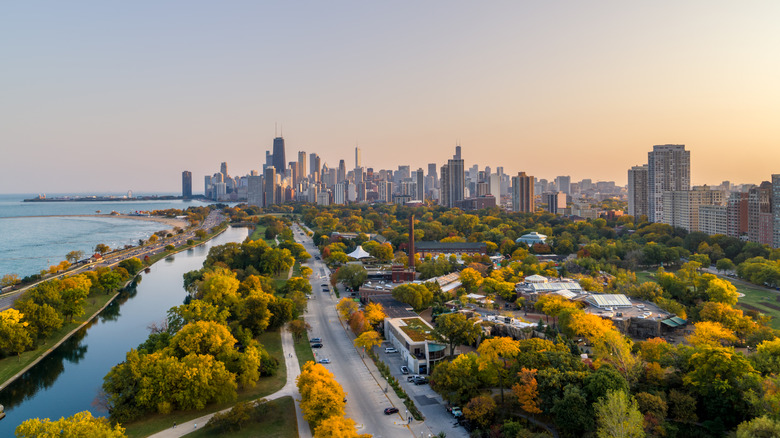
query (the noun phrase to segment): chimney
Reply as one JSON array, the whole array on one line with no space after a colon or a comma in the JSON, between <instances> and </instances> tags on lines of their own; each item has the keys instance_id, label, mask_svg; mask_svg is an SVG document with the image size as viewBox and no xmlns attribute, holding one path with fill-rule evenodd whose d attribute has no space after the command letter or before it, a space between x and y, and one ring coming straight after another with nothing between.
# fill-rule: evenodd
<instances>
[{"instance_id":1,"label":"chimney","mask_svg":"<svg viewBox=\"0 0 780 438\"><path fill-rule=\"evenodd\" d=\"M414 234L414 215L412 214L409 219L409 235L408 258L408 263L410 270L414 270L415 266L415 252L414 239L415 241Z\"/></svg>"}]
</instances>

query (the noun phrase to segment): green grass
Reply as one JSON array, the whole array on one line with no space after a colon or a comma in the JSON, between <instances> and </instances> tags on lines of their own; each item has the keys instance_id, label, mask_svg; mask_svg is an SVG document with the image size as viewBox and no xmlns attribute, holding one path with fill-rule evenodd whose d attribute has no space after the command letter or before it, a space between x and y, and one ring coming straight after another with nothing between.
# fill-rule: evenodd
<instances>
[{"instance_id":1,"label":"green grass","mask_svg":"<svg viewBox=\"0 0 780 438\"><path fill-rule=\"evenodd\" d=\"M167 415L155 414L128 424L122 425L127 429L126 433L128 437L145 437L171 427L174 422L180 424L208 414L229 408L239 401L256 400L280 390L284 385L287 379L280 334L279 330L264 333L257 339L272 356L279 360L279 366L275 375L261 378L255 387L239 391L237 399L231 402L210 405L203 410L193 411L177 411Z\"/></svg>"},{"instance_id":2,"label":"green grass","mask_svg":"<svg viewBox=\"0 0 780 438\"><path fill-rule=\"evenodd\" d=\"M64 324L59 330L55 332L47 339L39 344L36 349L22 353L20 358L16 356L8 357L0 360L0 382L5 382L40 357L71 332L84 322L92 319L93 315L109 301L116 294L108 294L98 293L87 298L84 305L85 314L81 317L74 318L73 322Z\"/></svg>"},{"instance_id":3,"label":"green grass","mask_svg":"<svg viewBox=\"0 0 780 438\"><path fill-rule=\"evenodd\" d=\"M769 326L775 329L780 329L780 310L768 307L764 304L780 307L780 294L765 288L759 287L738 279L733 279L719 274L715 274L721 278L729 281L735 286L738 292L745 295L738 299L737 307L741 308L743 311L756 309L772 318L769 324ZM637 277L640 282L651 281L655 281L653 274L646 272L636 272Z\"/></svg>"},{"instance_id":4,"label":"green grass","mask_svg":"<svg viewBox=\"0 0 780 438\"><path fill-rule=\"evenodd\" d=\"M647 271L637 271L635 273L639 282L642 283L650 281L655 282L655 274Z\"/></svg>"},{"instance_id":5,"label":"green grass","mask_svg":"<svg viewBox=\"0 0 780 438\"><path fill-rule=\"evenodd\" d=\"M311 347L309 341L308 332L300 341L294 344L294 349L299 363L299 367L301 371L304 364L309 361L314 361L314 355Z\"/></svg>"},{"instance_id":6,"label":"green grass","mask_svg":"<svg viewBox=\"0 0 780 438\"><path fill-rule=\"evenodd\" d=\"M245 425L240 431L234 432L220 433L211 428L198 428L200 429L186 436L188 437L200 438L213 437L231 437L244 438L255 437L276 438L298 438L297 422L294 403L292 397L284 397L279 399L267 402L268 410L261 421Z\"/></svg>"}]
</instances>

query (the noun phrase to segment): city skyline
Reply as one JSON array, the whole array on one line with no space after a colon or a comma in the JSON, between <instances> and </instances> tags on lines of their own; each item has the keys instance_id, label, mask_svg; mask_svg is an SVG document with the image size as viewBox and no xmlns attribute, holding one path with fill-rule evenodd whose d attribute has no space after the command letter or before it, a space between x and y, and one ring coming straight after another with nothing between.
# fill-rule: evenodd
<instances>
[{"instance_id":1,"label":"city skyline","mask_svg":"<svg viewBox=\"0 0 780 438\"><path fill-rule=\"evenodd\" d=\"M758 183L770 179L780 161L780 83L779 29L775 25L779 3L673 2L639 5L615 2L547 4L354 3L291 5L283 3L233 5L197 3L107 5L95 2L76 5L5 4L0 15L0 34L13 43L0 48L6 67L0 73L0 143L11 166L0 175L0 193L177 191L184 169L196 176L213 173L213 163L228 162L237 176L262 169L265 150L271 150L276 122L283 127L289 162L297 151L316 152L331 169L344 159L350 168L358 146L363 167L394 169L401 164L416 169L432 163L443 166L455 143L463 145L466 166L503 166L508 175L522 171L541 179L570 174L572 181L588 178L627 184L626 169L644 164L648 148L661 144L684 144L691 152L691 184Z\"/></svg>"}]
</instances>

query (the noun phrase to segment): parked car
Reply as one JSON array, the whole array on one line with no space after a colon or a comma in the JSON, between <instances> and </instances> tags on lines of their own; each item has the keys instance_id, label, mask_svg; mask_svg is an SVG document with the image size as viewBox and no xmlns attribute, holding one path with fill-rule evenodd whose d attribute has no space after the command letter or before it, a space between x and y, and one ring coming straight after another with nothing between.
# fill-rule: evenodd
<instances>
[{"instance_id":1,"label":"parked car","mask_svg":"<svg viewBox=\"0 0 780 438\"><path fill-rule=\"evenodd\" d=\"M390 414L398 413L398 409L394 407L389 407L384 409L384 414L387 415L392 415Z\"/></svg>"},{"instance_id":2,"label":"parked car","mask_svg":"<svg viewBox=\"0 0 780 438\"><path fill-rule=\"evenodd\" d=\"M318 362L322 364L330 364L331 362L329 358L322 358L324 359L320 359Z\"/></svg>"},{"instance_id":3,"label":"parked car","mask_svg":"<svg viewBox=\"0 0 780 438\"><path fill-rule=\"evenodd\" d=\"M392 347L386 347L385 349L385 353L396 353L399 351L396 348Z\"/></svg>"},{"instance_id":4,"label":"parked car","mask_svg":"<svg viewBox=\"0 0 780 438\"><path fill-rule=\"evenodd\" d=\"M405 375L407 375L409 374L409 370L407 366L401 366L400 369L401 373Z\"/></svg>"},{"instance_id":5,"label":"parked car","mask_svg":"<svg viewBox=\"0 0 780 438\"><path fill-rule=\"evenodd\" d=\"M322 339L318 337L316 337L311 339L310 338L310 343L321 343L322 341Z\"/></svg>"},{"instance_id":6,"label":"parked car","mask_svg":"<svg viewBox=\"0 0 780 438\"><path fill-rule=\"evenodd\" d=\"M411 375L407 377L407 381L409 382L413 382L416 379L421 377L423 376L415 375Z\"/></svg>"},{"instance_id":7,"label":"parked car","mask_svg":"<svg viewBox=\"0 0 780 438\"><path fill-rule=\"evenodd\" d=\"M313 348L322 348L323 346L323 344L321 343L315 343L310 346Z\"/></svg>"},{"instance_id":8,"label":"parked car","mask_svg":"<svg viewBox=\"0 0 780 438\"><path fill-rule=\"evenodd\" d=\"M456 407L449 406L448 405L447 410L453 417L457 418L462 416L463 415L460 407L454 406Z\"/></svg>"},{"instance_id":9,"label":"parked car","mask_svg":"<svg viewBox=\"0 0 780 438\"><path fill-rule=\"evenodd\" d=\"M414 384L417 385L421 385L426 384L428 383L428 379L422 376L417 376L413 381Z\"/></svg>"}]
</instances>

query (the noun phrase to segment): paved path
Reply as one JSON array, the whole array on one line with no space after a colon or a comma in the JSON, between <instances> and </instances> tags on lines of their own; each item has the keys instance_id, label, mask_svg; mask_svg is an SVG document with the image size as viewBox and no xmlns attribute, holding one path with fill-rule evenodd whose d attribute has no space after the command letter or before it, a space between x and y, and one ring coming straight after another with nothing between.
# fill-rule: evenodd
<instances>
[{"instance_id":1,"label":"paved path","mask_svg":"<svg viewBox=\"0 0 780 438\"><path fill-rule=\"evenodd\" d=\"M294 350L293 341L291 333L286 330L282 330L282 344L287 374L287 381L284 387L275 393L264 397L268 401L288 396L292 396L295 402L298 432L299 437L306 438L312 438L312 433L308 424L303 418L299 402L300 396L295 383L297 377L300 373L300 369L298 360ZM150 436L152 438L171 438L184 436L194 431L196 423L199 429L205 425L214 414L212 413L187 422L180 424L175 428L170 428ZM231 408L220 411L227 412Z\"/></svg>"}]
</instances>

